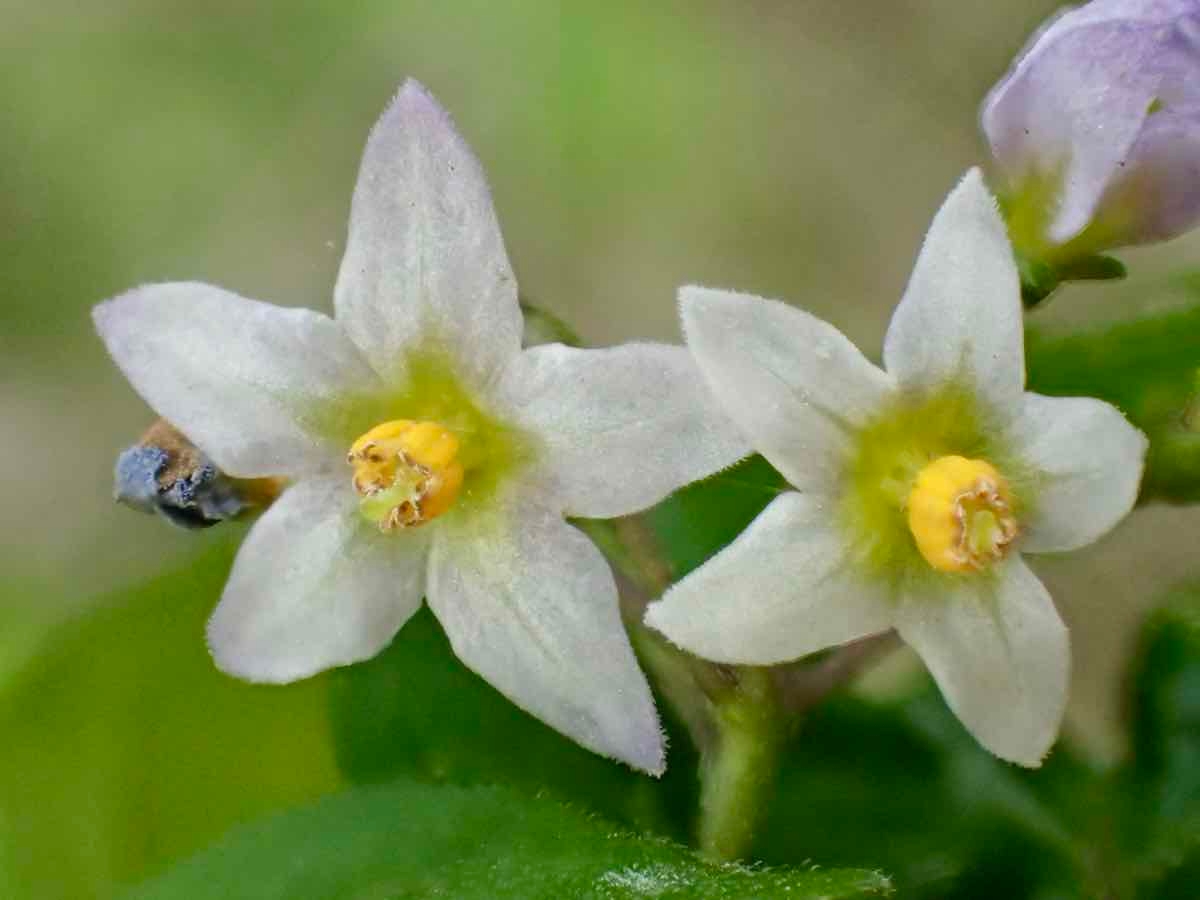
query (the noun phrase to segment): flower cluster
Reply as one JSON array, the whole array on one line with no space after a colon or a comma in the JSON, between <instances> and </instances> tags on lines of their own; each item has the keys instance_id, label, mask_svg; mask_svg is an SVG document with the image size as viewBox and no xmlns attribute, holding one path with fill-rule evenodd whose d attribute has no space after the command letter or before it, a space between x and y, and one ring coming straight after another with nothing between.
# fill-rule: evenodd
<instances>
[{"instance_id":1,"label":"flower cluster","mask_svg":"<svg viewBox=\"0 0 1200 900\"><path fill-rule=\"evenodd\" d=\"M680 292L686 347L644 343L591 351L553 344L524 349L518 293L481 167L436 101L409 81L371 133L353 200L347 245L333 296L335 316L255 302L203 283L168 283L139 288L96 307L95 325L117 365L209 473L194 485L149 449L122 461L122 496L138 505L213 522L241 511L192 496L215 478L271 480L273 501L247 535L207 632L217 666L249 681L286 682L372 657L426 601L460 659L520 706L588 748L654 774L664 770L664 746L649 687L637 664L619 612L615 580L598 548L564 518L612 518L631 514L757 450L791 483L742 535L647 608L645 623L683 649L717 663L774 665L892 628L921 655L953 711L984 746L1005 760L1036 767L1056 738L1067 696L1068 636L1048 593L1020 554L1072 550L1096 540L1128 513L1136 500L1147 441L1114 407L1090 398L1051 398L1025 391L1021 289L1010 234L1027 221L1031 244L1130 243L1173 234L1200 214L1196 161L1196 1L1096 2L1051 23L987 100L983 121L1004 175L1007 225L977 169L968 173L937 213L887 334L880 369L829 324L777 301L692 286ZM1011 212L1044 190L1032 219Z\"/></svg>"},{"instance_id":2,"label":"flower cluster","mask_svg":"<svg viewBox=\"0 0 1200 900\"><path fill-rule=\"evenodd\" d=\"M522 707L589 748L655 774L664 768L662 737L650 693L620 621L615 581L601 553L564 516L603 518L631 514L746 454L744 441L719 413L685 349L651 343L584 351L557 344L521 350L522 321L516 289L482 170L442 109L421 86L409 81L371 133L353 201L347 246L335 289L335 317L247 300L208 284L182 283L145 286L96 307L95 324L114 360L149 404L187 435L229 476L245 479L282 475L291 483L250 531L207 631L217 666L250 681L287 682L377 655L426 599L462 660Z\"/></svg>"}]
</instances>

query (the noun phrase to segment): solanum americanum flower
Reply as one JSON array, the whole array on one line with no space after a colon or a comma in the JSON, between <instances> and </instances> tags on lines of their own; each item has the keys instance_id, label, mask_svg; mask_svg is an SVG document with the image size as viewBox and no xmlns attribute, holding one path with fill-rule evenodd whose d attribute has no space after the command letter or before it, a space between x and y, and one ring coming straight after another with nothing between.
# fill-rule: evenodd
<instances>
[{"instance_id":1,"label":"solanum americanum flower","mask_svg":"<svg viewBox=\"0 0 1200 900\"><path fill-rule=\"evenodd\" d=\"M883 370L870 363L835 327L777 301L704 288L683 288L681 302L687 342L711 388L754 445L793 485L769 505L742 535L650 606L645 620L681 647L714 661L769 666L893 627L921 655L955 714L985 747L1006 760L1037 766L1056 738L1066 700L1069 637L1045 587L1021 559L1021 552L1059 552L1089 544L1117 524L1135 502L1147 441L1116 408L1092 398L1053 398L1025 391L1022 310L1015 262L995 203L973 170L949 196L933 223L886 337Z\"/></svg>"},{"instance_id":2,"label":"solanum americanum flower","mask_svg":"<svg viewBox=\"0 0 1200 900\"><path fill-rule=\"evenodd\" d=\"M517 291L481 167L444 112L421 86L409 81L377 124L368 142L353 201L347 245L334 293L335 319L316 312L255 302L203 283L173 283L142 287L97 306L94 322L111 355L141 395L232 478L286 477L290 485L254 526L243 545L207 631L212 655L222 670L253 681L286 682L376 655L426 598L460 658L520 706L585 746L656 774L664 767L662 737L649 690L622 627L613 576L597 548L563 516L607 518L645 509L681 485L729 464L748 450L716 405L685 348L650 343L586 351L555 344L523 350Z\"/></svg>"}]
</instances>

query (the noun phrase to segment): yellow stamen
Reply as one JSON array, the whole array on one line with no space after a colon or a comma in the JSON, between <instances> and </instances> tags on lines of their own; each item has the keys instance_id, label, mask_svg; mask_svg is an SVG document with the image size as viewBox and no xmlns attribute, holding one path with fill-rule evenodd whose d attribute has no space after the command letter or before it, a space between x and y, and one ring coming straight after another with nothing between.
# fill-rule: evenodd
<instances>
[{"instance_id":1,"label":"yellow stamen","mask_svg":"<svg viewBox=\"0 0 1200 900\"><path fill-rule=\"evenodd\" d=\"M395 420L376 426L357 439L350 448L347 460L354 470L352 480L355 491L361 496L360 509L364 516L377 524L382 531L419 526L446 512L453 504L461 489L464 472L458 459L459 441L453 433L435 422Z\"/></svg>"},{"instance_id":2,"label":"yellow stamen","mask_svg":"<svg viewBox=\"0 0 1200 900\"><path fill-rule=\"evenodd\" d=\"M907 500L908 524L920 553L934 569L951 572L971 572L983 569L1004 557L1017 534L1017 524L1011 508L1011 496L1006 482L993 466L982 460L972 460L959 456L945 456L937 459L920 471Z\"/></svg>"}]
</instances>

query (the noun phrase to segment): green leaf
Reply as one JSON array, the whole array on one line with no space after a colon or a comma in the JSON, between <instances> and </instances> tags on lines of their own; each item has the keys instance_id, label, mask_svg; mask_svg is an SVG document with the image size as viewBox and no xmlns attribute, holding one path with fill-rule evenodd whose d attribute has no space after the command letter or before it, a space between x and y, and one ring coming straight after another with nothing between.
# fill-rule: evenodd
<instances>
[{"instance_id":1,"label":"green leaf","mask_svg":"<svg viewBox=\"0 0 1200 900\"><path fill-rule=\"evenodd\" d=\"M235 822L326 793L340 784L330 750L325 719L325 682L317 680L284 688L245 685L215 671L204 642L204 621L220 594L239 529L232 529L188 568L104 599L95 612L62 628L39 654L8 680L0 701L0 818L0 886L4 897L109 898L119 882L135 880L208 843Z\"/></svg>"},{"instance_id":2,"label":"green leaf","mask_svg":"<svg viewBox=\"0 0 1200 900\"><path fill-rule=\"evenodd\" d=\"M337 759L346 777L355 782L379 782L402 775L463 785L502 783L522 788L529 794L547 790L562 799L581 802L617 821L681 838L686 834L687 802L682 795L689 780L686 754L672 759L671 771L664 780L653 779L587 751L522 711L458 661L438 623L425 608L402 628L388 649L370 661L332 672L331 715Z\"/></svg>"},{"instance_id":3,"label":"green leaf","mask_svg":"<svg viewBox=\"0 0 1200 900\"><path fill-rule=\"evenodd\" d=\"M1133 727L1132 732L1133 756L1122 781L1128 801L1123 836L1136 861L1138 880L1157 880L1190 858L1194 867L1200 854L1200 583L1174 591L1147 624L1132 682Z\"/></svg>"},{"instance_id":4,"label":"green leaf","mask_svg":"<svg viewBox=\"0 0 1200 900\"><path fill-rule=\"evenodd\" d=\"M1052 263L1017 252L1016 257L1021 284L1022 299L1028 310L1047 300L1062 284L1072 281L1113 280L1126 278L1127 270L1123 263L1113 257L1097 254L1071 258L1059 263Z\"/></svg>"},{"instance_id":5,"label":"green leaf","mask_svg":"<svg viewBox=\"0 0 1200 900\"><path fill-rule=\"evenodd\" d=\"M706 900L787 896L793 900L846 900L889 895L888 879L870 871L751 868L705 864L677 844L622 833L604 821L546 798L531 798L507 788L435 786L406 780L387 785L359 788L308 807L233 831L220 843L131 894L129 900L240 900L320 900L446 897L458 900L536 900L646 898Z\"/></svg>"},{"instance_id":6,"label":"green leaf","mask_svg":"<svg viewBox=\"0 0 1200 900\"><path fill-rule=\"evenodd\" d=\"M1080 882L1077 849L1054 808L1039 795L1038 784L1061 779L1057 766L1069 767L1061 748L1046 768L1029 774L1001 762L982 749L958 723L930 682L919 694L900 703L881 704L852 697L836 697L809 715L786 755L779 790L755 847L755 857L774 864L809 857L831 866L860 865L867 860L892 874L901 897L978 900L1032 896L1035 888L1057 887L1065 897L1077 895L1064 889Z\"/></svg>"}]
</instances>

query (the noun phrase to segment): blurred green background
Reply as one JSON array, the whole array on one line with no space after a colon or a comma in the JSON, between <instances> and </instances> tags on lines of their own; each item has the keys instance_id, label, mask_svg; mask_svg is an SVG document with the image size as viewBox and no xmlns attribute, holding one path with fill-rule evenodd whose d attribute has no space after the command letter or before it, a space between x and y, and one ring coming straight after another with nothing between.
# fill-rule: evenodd
<instances>
[{"instance_id":1,"label":"blurred green background","mask_svg":"<svg viewBox=\"0 0 1200 900\"><path fill-rule=\"evenodd\" d=\"M932 213L963 170L986 159L976 124L977 104L1036 25L1057 5L1051 0L745 0L741 2L232 2L5 0L0 5L0 378L0 686L10 697L3 727L9 754L0 830L13 896L25 896L30 872L53 866L54 837L94 848L71 858L100 880L149 869L210 839L230 821L330 790L339 782L325 741L321 682L280 690L242 688L211 672L201 641L206 606L164 611L152 586L110 612L105 632L79 620L119 590L170 570L199 551L221 555L235 535L185 533L111 503L111 461L153 417L106 358L87 316L93 303L138 283L179 279L208 280L258 299L328 310L358 160L368 129L404 77L417 76L448 106L485 165L523 295L562 316L593 344L643 337L677 340L674 290L692 281L788 299L832 321L867 349L877 348ZM1200 509L1143 508L1100 545L1066 559L1036 562L1072 628L1075 650L1070 728L1101 759L1115 759L1124 746L1117 681L1137 623L1158 590L1193 572ZM1053 329L1177 303L1165 275L1200 261L1200 236L1123 255L1135 277L1127 284L1067 290L1037 316ZM137 806L139 796L156 798L162 843L114 850L103 841L113 803ZM244 790L230 790L220 755L240 743L253 745ZM186 722L202 722L215 707L236 729L189 740ZM199 588L215 603L221 578Z\"/></svg>"}]
</instances>

